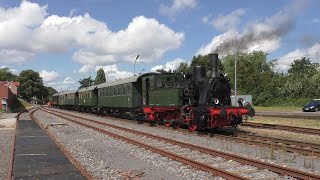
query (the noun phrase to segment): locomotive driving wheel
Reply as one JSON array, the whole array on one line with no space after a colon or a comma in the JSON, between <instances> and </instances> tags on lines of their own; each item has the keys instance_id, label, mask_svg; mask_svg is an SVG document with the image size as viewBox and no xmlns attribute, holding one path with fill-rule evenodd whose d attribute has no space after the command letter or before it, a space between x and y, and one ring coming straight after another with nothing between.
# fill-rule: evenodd
<instances>
[{"instance_id":1,"label":"locomotive driving wheel","mask_svg":"<svg viewBox=\"0 0 320 180\"><path fill-rule=\"evenodd\" d=\"M170 127L171 125L171 123L169 122L164 122L164 124L166 127Z\"/></svg>"},{"instance_id":2,"label":"locomotive driving wheel","mask_svg":"<svg viewBox=\"0 0 320 180\"><path fill-rule=\"evenodd\" d=\"M189 125L188 123L188 128L190 132L192 132L196 130L198 126L196 124L192 123L190 123Z\"/></svg>"},{"instance_id":3,"label":"locomotive driving wheel","mask_svg":"<svg viewBox=\"0 0 320 180\"><path fill-rule=\"evenodd\" d=\"M179 122L173 122L173 128L175 129L179 129L181 125L181 123Z\"/></svg>"}]
</instances>

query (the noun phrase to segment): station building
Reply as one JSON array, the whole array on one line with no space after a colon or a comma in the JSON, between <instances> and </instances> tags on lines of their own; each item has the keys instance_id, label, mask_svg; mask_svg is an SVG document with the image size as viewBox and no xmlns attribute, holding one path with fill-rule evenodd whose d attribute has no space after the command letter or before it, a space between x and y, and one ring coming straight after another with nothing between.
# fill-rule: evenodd
<instances>
[{"instance_id":1,"label":"station building","mask_svg":"<svg viewBox=\"0 0 320 180\"><path fill-rule=\"evenodd\" d=\"M11 107L13 102L17 98L18 88L20 86L20 82L12 82L0 81L0 99L1 103L0 104L0 111L5 111Z\"/></svg>"}]
</instances>

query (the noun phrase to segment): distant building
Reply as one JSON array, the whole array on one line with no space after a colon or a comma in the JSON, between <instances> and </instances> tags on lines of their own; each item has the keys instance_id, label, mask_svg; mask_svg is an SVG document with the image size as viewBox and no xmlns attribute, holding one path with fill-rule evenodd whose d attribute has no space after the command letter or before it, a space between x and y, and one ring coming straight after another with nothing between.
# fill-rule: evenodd
<instances>
[{"instance_id":1,"label":"distant building","mask_svg":"<svg viewBox=\"0 0 320 180\"><path fill-rule=\"evenodd\" d=\"M18 88L20 86L20 82L8 82L0 81L0 102L1 100L0 106L0 110L6 110L6 105L9 110L15 99L17 98Z\"/></svg>"}]
</instances>

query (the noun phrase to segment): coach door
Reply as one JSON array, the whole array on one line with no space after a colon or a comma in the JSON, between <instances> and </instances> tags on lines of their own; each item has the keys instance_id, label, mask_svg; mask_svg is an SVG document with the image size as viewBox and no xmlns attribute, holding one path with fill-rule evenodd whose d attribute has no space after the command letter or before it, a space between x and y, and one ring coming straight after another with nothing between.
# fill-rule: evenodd
<instances>
[{"instance_id":1,"label":"coach door","mask_svg":"<svg viewBox=\"0 0 320 180\"><path fill-rule=\"evenodd\" d=\"M145 95L145 105L149 105L149 96L150 84L150 80L151 79L147 78L145 80L145 90L146 88Z\"/></svg>"}]
</instances>

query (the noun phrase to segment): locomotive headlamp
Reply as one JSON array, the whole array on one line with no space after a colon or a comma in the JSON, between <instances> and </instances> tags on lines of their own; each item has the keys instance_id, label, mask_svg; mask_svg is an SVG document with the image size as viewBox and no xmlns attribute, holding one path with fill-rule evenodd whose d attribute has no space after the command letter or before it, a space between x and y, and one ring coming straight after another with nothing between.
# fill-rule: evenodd
<instances>
[{"instance_id":1,"label":"locomotive headlamp","mask_svg":"<svg viewBox=\"0 0 320 180\"><path fill-rule=\"evenodd\" d=\"M216 99L214 99L214 104L217 104L215 105L219 104L219 99L214 98Z\"/></svg>"}]
</instances>

